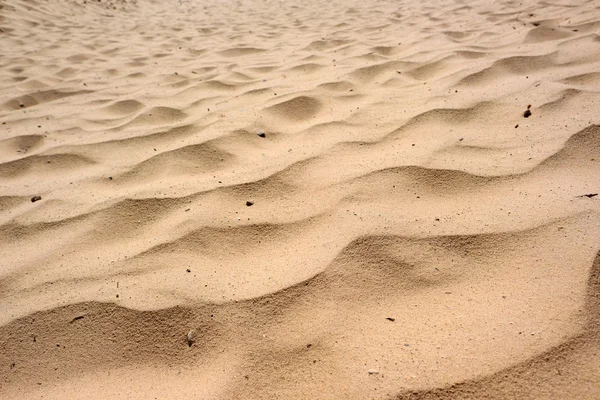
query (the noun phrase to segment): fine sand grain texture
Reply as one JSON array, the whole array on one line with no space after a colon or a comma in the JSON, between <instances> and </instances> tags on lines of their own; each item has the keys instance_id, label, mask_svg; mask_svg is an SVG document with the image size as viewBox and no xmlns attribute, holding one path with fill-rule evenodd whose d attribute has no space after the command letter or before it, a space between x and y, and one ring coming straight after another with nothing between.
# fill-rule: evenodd
<instances>
[{"instance_id":1,"label":"fine sand grain texture","mask_svg":"<svg viewBox=\"0 0 600 400\"><path fill-rule=\"evenodd\" d=\"M595 0L302 1L230 0L0 0L0 399L600 399L600 195L600 101L600 3Z\"/></svg>"}]
</instances>

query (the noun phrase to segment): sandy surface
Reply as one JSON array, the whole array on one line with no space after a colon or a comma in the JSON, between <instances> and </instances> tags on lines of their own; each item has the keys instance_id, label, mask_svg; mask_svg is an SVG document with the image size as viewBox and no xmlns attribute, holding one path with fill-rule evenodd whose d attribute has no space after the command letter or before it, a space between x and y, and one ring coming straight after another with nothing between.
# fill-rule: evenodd
<instances>
[{"instance_id":1,"label":"sandy surface","mask_svg":"<svg viewBox=\"0 0 600 400\"><path fill-rule=\"evenodd\" d=\"M583 196L600 192L600 7L597 1L324 1L160 1L6 0L0 7L0 399L374 399L439 398L600 399L600 197Z\"/></svg>"}]
</instances>

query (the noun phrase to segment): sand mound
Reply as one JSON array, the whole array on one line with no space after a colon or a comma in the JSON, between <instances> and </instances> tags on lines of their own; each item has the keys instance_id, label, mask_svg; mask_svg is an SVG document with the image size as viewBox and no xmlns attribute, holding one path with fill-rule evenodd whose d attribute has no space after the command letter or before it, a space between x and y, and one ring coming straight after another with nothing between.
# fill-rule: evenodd
<instances>
[{"instance_id":1,"label":"sand mound","mask_svg":"<svg viewBox=\"0 0 600 400\"><path fill-rule=\"evenodd\" d=\"M594 2L444 2L433 5L416 1L279 3L256 1L8 0L0 8L0 278L0 399L162 398L251 399L449 399L461 398L588 399L599 398L600 160L600 13Z\"/></svg>"}]
</instances>

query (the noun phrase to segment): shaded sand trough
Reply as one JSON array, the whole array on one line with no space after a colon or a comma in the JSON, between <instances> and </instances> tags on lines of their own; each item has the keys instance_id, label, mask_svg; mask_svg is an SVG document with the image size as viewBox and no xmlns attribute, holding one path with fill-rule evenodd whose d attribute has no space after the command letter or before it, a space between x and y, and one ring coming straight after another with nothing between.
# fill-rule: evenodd
<instances>
[{"instance_id":1,"label":"shaded sand trough","mask_svg":"<svg viewBox=\"0 0 600 400\"><path fill-rule=\"evenodd\" d=\"M583 196L600 192L600 6L593 1L563 2L369 2L157 1L8 0L0 7L0 399L72 398L335 399L448 399L452 398L593 399L600 397L600 198ZM529 104L533 115L522 117Z\"/></svg>"}]
</instances>

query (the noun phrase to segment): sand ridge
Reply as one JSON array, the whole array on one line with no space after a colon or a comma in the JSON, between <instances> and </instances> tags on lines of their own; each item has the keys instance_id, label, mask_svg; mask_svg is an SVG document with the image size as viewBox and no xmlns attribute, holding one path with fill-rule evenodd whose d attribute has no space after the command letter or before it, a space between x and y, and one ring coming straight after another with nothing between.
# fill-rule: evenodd
<instances>
[{"instance_id":1,"label":"sand ridge","mask_svg":"<svg viewBox=\"0 0 600 400\"><path fill-rule=\"evenodd\" d=\"M563 2L506 1L378 2L160 1L9 0L0 7L0 287L0 397L5 398L381 398L598 398L600 391L597 307L600 221L598 194L600 185L600 35L600 9L593 1Z\"/></svg>"}]
</instances>

